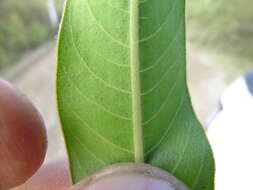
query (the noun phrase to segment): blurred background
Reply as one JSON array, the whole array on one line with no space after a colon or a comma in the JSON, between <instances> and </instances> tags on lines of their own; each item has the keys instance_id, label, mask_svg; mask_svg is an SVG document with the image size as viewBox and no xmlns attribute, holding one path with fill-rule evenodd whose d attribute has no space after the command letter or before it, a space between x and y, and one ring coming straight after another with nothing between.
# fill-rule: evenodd
<instances>
[{"instance_id":1,"label":"blurred background","mask_svg":"<svg viewBox=\"0 0 253 190\"><path fill-rule=\"evenodd\" d=\"M187 0L187 9L188 69L188 81L194 107L201 122L205 125L206 120L212 111L217 107L220 96L226 87L235 79L253 68L253 16L252 12L253 8L253 4L252 0ZM55 49L56 45L57 32L63 6L63 0L28 0L24 1L16 0L0 0L0 77L6 79L14 84L24 92L35 104L42 113L47 125L49 140L49 148L47 161L56 159L64 154L64 147L56 111L55 84L56 53Z\"/></svg>"}]
</instances>

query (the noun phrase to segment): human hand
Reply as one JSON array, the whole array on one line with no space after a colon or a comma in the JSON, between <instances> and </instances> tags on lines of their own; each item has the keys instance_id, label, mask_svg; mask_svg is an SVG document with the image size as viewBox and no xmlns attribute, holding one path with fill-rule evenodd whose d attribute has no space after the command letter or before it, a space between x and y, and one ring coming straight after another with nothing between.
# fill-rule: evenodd
<instances>
[{"instance_id":1,"label":"human hand","mask_svg":"<svg viewBox=\"0 0 253 190\"><path fill-rule=\"evenodd\" d=\"M7 190L13 188L12 190L65 190L69 189L76 190L160 190L186 190L188 188L171 175L157 168L144 164L118 164L107 168L87 178L79 184L74 187L70 187L71 182L68 172L68 167L66 158L44 166L39 169L44 159L47 147L46 132L42 118L36 109L29 100L7 82L0 80L0 190Z\"/></svg>"}]
</instances>

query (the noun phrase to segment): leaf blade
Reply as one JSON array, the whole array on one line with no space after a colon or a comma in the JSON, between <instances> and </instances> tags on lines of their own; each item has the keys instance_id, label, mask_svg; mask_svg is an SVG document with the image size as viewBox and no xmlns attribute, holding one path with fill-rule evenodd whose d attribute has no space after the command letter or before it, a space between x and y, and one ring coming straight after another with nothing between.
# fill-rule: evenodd
<instances>
[{"instance_id":1,"label":"leaf blade","mask_svg":"<svg viewBox=\"0 0 253 190\"><path fill-rule=\"evenodd\" d=\"M79 25L78 14L73 15L71 11L76 9L80 6L86 7L84 12L88 13L87 1L83 2L79 1L68 1L65 13L65 18L62 25L61 36L65 36L59 42L59 53L58 60L59 64L57 81L58 85L58 105L68 150L70 157L71 168L73 181L75 183L88 174L94 172L94 169L103 167L112 163L111 158L115 162L122 160L128 161L129 160L134 161L133 146L133 142L129 140L125 140L124 136L133 136L130 126L132 121L131 114L131 108L127 108L131 102L130 93L124 93L125 90L129 91L130 87L125 80L126 76L130 75L129 67L123 67L125 56L123 52L118 58L119 61L112 60L112 61L121 65L111 65L109 61L110 57L105 58L108 51L101 52L89 57L90 62L102 62L108 68L110 65L116 73L121 73L124 79L117 78L121 83L111 85L107 85L109 80L112 80L109 75L108 81L100 80L101 76L95 77L88 66L83 59L87 59L87 55L91 50L82 44L90 44L91 47L93 43L84 37L77 38L76 36L84 34L80 29L79 31L75 24ZM101 164L101 162L95 160L91 161L92 155L86 156L84 149L78 141L86 145L88 150L97 149L96 156L102 160L107 164ZM102 133L101 121L112 131L118 130L119 135L115 137L109 133ZM100 91L106 91L111 100L103 101L104 97ZM126 48L116 43L114 43L115 49ZM112 152L105 157L102 153L105 150ZM76 64L64 64L66 59ZM92 32L86 29L87 33L92 33L100 28L96 27ZM119 145L121 149L110 146L112 144ZM107 34L103 34L103 38L110 39ZM85 125L82 117L79 115L85 115ZM86 20L93 18L83 15ZM89 25L93 25L95 21L90 21ZM72 133L76 135L78 139L74 139ZM97 135L94 131L98 131L101 136ZM101 67L100 73L103 74L101 71L106 70ZM78 136L80 130L84 133ZM113 104L116 100L120 104ZM122 89L126 86L129 86L128 89ZM96 118L100 116L101 122ZM106 138L108 142L101 141ZM108 101L112 105L108 107ZM100 147L95 145L101 143ZM82 39L84 40L81 42L77 40ZM100 87L103 90L96 90ZM80 165L81 169L75 165ZM85 30L86 26L81 29ZM86 83L82 83L83 79ZM92 139L89 135L93 135ZM76 152L80 155L76 156ZM117 152L116 156L113 152ZM87 163L93 167L89 167ZM85 94L83 92L90 92ZM111 125L112 121L114 125Z\"/></svg>"},{"instance_id":2,"label":"leaf blade","mask_svg":"<svg viewBox=\"0 0 253 190\"><path fill-rule=\"evenodd\" d=\"M112 163L140 161L144 159L148 163L167 170L183 181L194 190L213 190L214 163L211 151L203 130L192 110L186 83L185 58L185 35L184 0L162 0L158 3L154 0L144 1L130 0L113 1L103 0L95 1L68 0L60 34L58 54L57 89L58 99L58 105L70 161L73 183L77 182L84 177Z\"/></svg>"}]
</instances>

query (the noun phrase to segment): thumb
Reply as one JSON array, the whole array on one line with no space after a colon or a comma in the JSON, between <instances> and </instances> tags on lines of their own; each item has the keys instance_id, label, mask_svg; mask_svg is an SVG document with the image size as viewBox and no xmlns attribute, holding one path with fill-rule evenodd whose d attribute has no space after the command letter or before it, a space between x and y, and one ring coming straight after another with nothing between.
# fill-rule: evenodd
<instances>
[{"instance_id":1,"label":"thumb","mask_svg":"<svg viewBox=\"0 0 253 190\"><path fill-rule=\"evenodd\" d=\"M160 169L152 167L152 166L144 164L139 164L128 163L124 164L117 164L105 169L98 173L92 176L78 184L70 190L189 190L185 185L170 174Z\"/></svg>"}]
</instances>

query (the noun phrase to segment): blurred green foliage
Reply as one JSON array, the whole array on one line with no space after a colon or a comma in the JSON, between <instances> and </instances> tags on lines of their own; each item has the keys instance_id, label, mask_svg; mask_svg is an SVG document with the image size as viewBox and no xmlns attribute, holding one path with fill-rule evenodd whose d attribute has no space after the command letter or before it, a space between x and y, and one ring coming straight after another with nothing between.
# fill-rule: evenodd
<instances>
[{"instance_id":1,"label":"blurred green foliage","mask_svg":"<svg viewBox=\"0 0 253 190\"><path fill-rule=\"evenodd\" d=\"M253 59L253 0L187 0L188 16L188 32L192 41L203 46L215 47L227 53L233 53ZM50 23L47 9L46 0L27 0L23 1L19 0L0 0L0 69L5 66L16 62L17 58L25 52L39 45L52 38L56 31L53 30ZM55 0L58 10L59 16L62 9L64 0Z\"/></svg>"},{"instance_id":2,"label":"blurred green foliage","mask_svg":"<svg viewBox=\"0 0 253 190\"><path fill-rule=\"evenodd\" d=\"M7 65L11 64L16 62L17 58L25 52L39 45L53 37L56 31L52 29L49 18L48 14L47 5L45 0L24 0L26 1L18 0L1 0L0 3L0 69ZM60 12L62 5L63 0L57 0L57 4Z\"/></svg>"},{"instance_id":3,"label":"blurred green foliage","mask_svg":"<svg viewBox=\"0 0 253 190\"><path fill-rule=\"evenodd\" d=\"M253 59L253 1L251 0L187 0L188 11L188 15L189 31L190 37L194 42L198 42L202 45L206 45L208 46L217 48L227 53L231 53L240 55L248 58Z\"/></svg>"}]
</instances>

